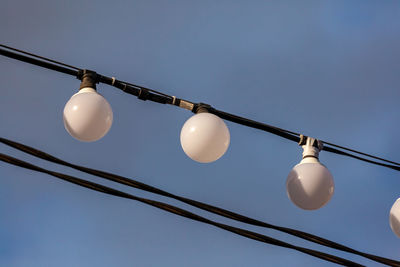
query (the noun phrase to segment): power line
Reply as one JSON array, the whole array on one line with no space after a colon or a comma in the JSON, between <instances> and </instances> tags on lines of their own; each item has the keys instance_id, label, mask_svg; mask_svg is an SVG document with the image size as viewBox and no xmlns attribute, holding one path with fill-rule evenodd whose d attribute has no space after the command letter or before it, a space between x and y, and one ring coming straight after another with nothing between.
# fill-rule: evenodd
<instances>
[{"instance_id":1,"label":"power line","mask_svg":"<svg viewBox=\"0 0 400 267\"><path fill-rule=\"evenodd\" d=\"M74 66L73 66L57 61L44 57L31 53L21 50L8 46L1 44L0 43L0 47L2 47L13 51L18 52L22 54L29 55L29 56L44 60L53 63L69 68L77 70L79 70L81 69Z\"/></svg>"},{"instance_id":2,"label":"power line","mask_svg":"<svg viewBox=\"0 0 400 267\"><path fill-rule=\"evenodd\" d=\"M255 121L215 109L209 105L201 103L195 103L159 92L148 88L118 80L113 77L108 77L100 74L96 74L99 82L107 84L122 90L126 93L134 95L143 100L148 100L159 103L174 105L195 112L201 107L218 116L226 120L239 124L268 132L292 141L299 142L300 138L300 134L263 123ZM7 49L0 49L0 55L1 55L32 64L49 69L81 78L82 74L84 70L70 65L40 56L21 50L0 44L0 46ZM334 144L325 141L321 141L326 145L323 148L325 151L349 157L373 164L395 170L400 171L400 163L389 160L362 152ZM341 149L360 155L359 156L340 150ZM369 157L376 160L368 159ZM384 162L391 164L381 163Z\"/></svg>"},{"instance_id":3,"label":"power line","mask_svg":"<svg viewBox=\"0 0 400 267\"><path fill-rule=\"evenodd\" d=\"M72 69L61 66L59 66L55 64L31 57L30 57L20 54L15 53L11 51L8 51L4 49L0 49L0 54L7 57L11 58L28 63L35 65L52 70L66 74L74 76L77 76L78 72L77 70Z\"/></svg>"},{"instance_id":4,"label":"power line","mask_svg":"<svg viewBox=\"0 0 400 267\"><path fill-rule=\"evenodd\" d=\"M358 263L336 256L315 250L293 245L289 243L278 240L262 234L221 223L211 220L175 206L158 201L139 197L108 187L92 182L61 173L48 170L10 156L0 153L0 160L7 163L24 168L47 174L60 179L92 190L119 197L138 201L174 214L200 222L214 226L250 239L277 246L295 250L324 260L345 266L364 266Z\"/></svg>"},{"instance_id":5,"label":"power line","mask_svg":"<svg viewBox=\"0 0 400 267\"><path fill-rule=\"evenodd\" d=\"M362 252L332 241L304 232L294 229L274 225L261 221L227 210L204 203L177 195L173 194L152 186L145 184L141 182L114 174L77 165L67 162L47 153L26 145L0 137L0 142L21 151L42 159L65 166L115 182L121 184L174 199L209 212L231 219L248 224L276 230L282 232L328 247L347 252L367 258L374 261L389 265L400 266L400 262L382 257Z\"/></svg>"}]
</instances>

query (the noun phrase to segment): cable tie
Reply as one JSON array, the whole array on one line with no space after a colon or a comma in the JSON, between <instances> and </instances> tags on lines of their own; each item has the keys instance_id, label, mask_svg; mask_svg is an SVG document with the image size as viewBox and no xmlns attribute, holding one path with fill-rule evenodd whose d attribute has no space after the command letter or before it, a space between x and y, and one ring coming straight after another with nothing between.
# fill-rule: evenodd
<instances>
[{"instance_id":1,"label":"cable tie","mask_svg":"<svg viewBox=\"0 0 400 267\"><path fill-rule=\"evenodd\" d=\"M111 85L114 86L116 79L115 77L111 77L112 81Z\"/></svg>"},{"instance_id":2,"label":"cable tie","mask_svg":"<svg viewBox=\"0 0 400 267\"><path fill-rule=\"evenodd\" d=\"M173 98L172 105L175 105L176 99L176 97L174 96L171 97Z\"/></svg>"},{"instance_id":3,"label":"cable tie","mask_svg":"<svg viewBox=\"0 0 400 267\"><path fill-rule=\"evenodd\" d=\"M179 103L179 107L186 109L190 111L193 111L195 104L194 104L191 102L181 99L180 99Z\"/></svg>"}]
</instances>

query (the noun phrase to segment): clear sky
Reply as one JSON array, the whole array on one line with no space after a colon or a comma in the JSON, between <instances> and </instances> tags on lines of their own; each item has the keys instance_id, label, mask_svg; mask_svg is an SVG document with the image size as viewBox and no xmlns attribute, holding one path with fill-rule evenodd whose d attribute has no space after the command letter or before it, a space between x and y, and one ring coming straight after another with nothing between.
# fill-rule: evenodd
<instances>
[{"instance_id":1,"label":"clear sky","mask_svg":"<svg viewBox=\"0 0 400 267\"><path fill-rule=\"evenodd\" d=\"M400 1L86 1L37 1L3 0L0 15L1 43L38 54L197 102L206 102L219 109L400 162L399 120L400 108ZM300 229L367 252L400 260L400 240L391 231L388 220L390 207L400 195L400 176L398 172L325 152L319 158L331 171L335 180L335 195L326 206L316 211L303 211L294 206L287 197L285 185L287 174L301 160L301 149L296 144L273 135L227 122L231 135L231 146L220 160L210 164L200 164L189 159L180 148L179 136L182 125L193 114L179 108L141 101L105 85L97 86L113 108L114 121L110 132L98 142L84 144L74 139L64 130L62 112L65 104L79 87L79 81L68 76L0 56L0 110L1 136L33 146L72 162L127 176L168 191L238 212L273 224ZM0 266L335 266L321 260L294 251L257 242L135 202L98 193L37 173L0 163ZM359 257L326 249L272 230L246 227L291 243L325 251L371 266L375 263ZM97 181L98 179L27 156L2 145L1 151L45 167ZM104 182L135 194L172 203L219 221L245 226L154 195Z\"/></svg>"}]
</instances>

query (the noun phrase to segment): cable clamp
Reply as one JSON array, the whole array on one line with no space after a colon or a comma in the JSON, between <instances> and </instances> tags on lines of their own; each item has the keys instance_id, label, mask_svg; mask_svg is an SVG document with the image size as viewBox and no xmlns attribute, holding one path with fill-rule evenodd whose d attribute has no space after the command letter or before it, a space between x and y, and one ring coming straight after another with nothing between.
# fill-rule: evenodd
<instances>
[{"instance_id":1,"label":"cable clamp","mask_svg":"<svg viewBox=\"0 0 400 267\"><path fill-rule=\"evenodd\" d=\"M315 147L319 149L320 152L323 148L323 142L317 139L300 134L300 139L298 144L299 146L303 146L306 145Z\"/></svg>"},{"instance_id":2,"label":"cable clamp","mask_svg":"<svg viewBox=\"0 0 400 267\"><path fill-rule=\"evenodd\" d=\"M180 100L176 102L179 102L178 105L180 108L183 108L193 112L195 104L192 103L192 102L181 99L178 99Z\"/></svg>"},{"instance_id":3,"label":"cable clamp","mask_svg":"<svg viewBox=\"0 0 400 267\"><path fill-rule=\"evenodd\" d=\"M141 88L138 95L138 99L140 99L144 101L146 101L148 98L149 94L149 90L145 88Z\"/></svg>"}]
</instances>

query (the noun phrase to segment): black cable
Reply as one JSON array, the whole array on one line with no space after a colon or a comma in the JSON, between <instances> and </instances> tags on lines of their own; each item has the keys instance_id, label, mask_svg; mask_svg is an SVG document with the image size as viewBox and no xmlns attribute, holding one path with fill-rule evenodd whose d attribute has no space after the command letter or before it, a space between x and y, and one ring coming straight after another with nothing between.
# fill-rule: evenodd
<instances>
[{"instance_id":1,"label":"black cable","mask_svg":"<svg viewBox=\"0 0 400 267\"><path fill-rule=\"evenodd\" d=\"M321 141L325 144L338 148L345 150L362 155L379 160L385 162L393 164L400 166L400 163L399 163L392 161L388 160L378 157L368 154L355 150L341 146L331 143L325 141ZM371 163L375 164L377 163L373 162ZM358 158L358 159L363 160L365 159L362 159ZM338 153L336 152L335 152L333 153ZM347 154L346 156L348 156ZM390 166L389 168L391 168Z\"/></svg>"},{"instance_id":2,"label":"black cable","mask_svg":"<svg viewBox=\"0 0 400 267\"><path fill-rule=\"evenodd\" d=\"M284 138L298 143L300 139L299 134L292 132L279 128L266 124L241 117L212 108L209 108L208 111L218 116L223 119L239 124L271 133ZM324 144L323 150L329 152L350 157L366 162L395 170L400 171L400 163L398 163L381 158L354 150L336 145L326 142L321 140ZM373 158L386 162L394 164L399 166L396 166L382 163L364 158L327 146L325 145L330 145L356 153Z\"/></svg>"},{"instance_id":3,"label":"black cable","mask_svg":"<svg viewBox=\"0 0 400 267\"><path fill-rule=\"evenodd\" d=\"M140 100L148 100L164 104L171 104L183 107L179 104L182 100L157 91L111 78L103 75L99 75L99 82L101 82L113 86L122 90L127 93L137 96ZM208 111L226 120L236 123L268 132L295 142L299 142L299 134L297 133L248 119L224 112L210 107ZM43 61L38 59L43 59L51 62L78 69L79 71L83 71L81 69L53 60L0 44L1 47L6 47L7 49L17 51L21 53L39 58L37 59L26 56L9 51L0 48L0 55L6 56L12 58L32 64L71 75L77 77L79 72L75 70L73 70ZM397 170L396 166L389 165L366 159L346 153L338 152L340 150L330 149L324 149L325 151L347 156L381 166ZM354 150L326 142L321 140L325 144L382 161L400 166L400 163L395 162ZM200 105L198 104L194 104L188 101L183 101L192 105Z\"/></svg>"},{"instance_id":4,"label":"black cable","mask_svg":"<svg viewBox=\"0 0 400 267\"><path fill-rule=\"evenodd\" d=\"M81 69L74 66L73 66L57 61L44 57L31 53L21 50L8 46L1 44L0 43L0 47L1 47L14 51L27 55L41 59L47 61L58 64L59 65L77 70L79 70Z\"/></svg>"},{"instance_id":5,"label":"black cable","mask_svg":"<svg viewBox=\"0 0 400 267\"><path fill-rule=\"evenodd\" d=\"M0 48L0 55L1 55L21 61L35 65L42 67L59 72L71 75L76 77L78 73L78 71L60 66L37 59L19 54L9 51Z\"/></svg>"},{"instance_id":6,"label":"black cable","mask_svg":"<svg viewBox=\"0 0 400 267\"><path fill-rule=\"evenodd\" d=\"M211 220L175 206L161 202L139 197L108 187L58 172L51 171L1 153L0 154L0 160L10 164L50 175L65 181L96 191L119 197L138 201L152 206L177 215L214 226L239 235L268 244L288 248L334 263L346 266L364 266L355 262L319 251L293 245L258 233L243 229L220 223Z\"/></svg>"},{"instance_id":7,"label":"black cable","mask_svg":"<svg viewBox=\"0 0 400 267\"><path fill-rule=\"evenodd\" d=\"M360 160L366 162L371 163L377 165L395 170L400 171L400 166L391 165L383 163L381 163L371 160L367 159L342 151L339 150L335 148L324 146L323 149L324 151L331 152L337 154L346 156Z\"/></svg>"},{"instance_id":8,"label":"black cable","mask_svg":"<svg viewBox=\"0 0 400 267\"><path fill-rule=\"evenodd\" d=\"M0 46L26 55L22 55L0 48L0 55L1 55L21 61L42 67L59 72L71 75L75 77L79 77L79 72L84 70L79 68L69 65L47 58L43 57L10 47L0 44ZM114 83L112 78L103 75L99 75L99 81L106 84L111 85L122 90L127 93L139 96L141 90L151 92L146 100L150 100L156 102L165 104L170 102L172 98L169 96L157 91L136 85L121 81L116 80ZM38 59L32 58L33 57L39 58ZM69 67L68 68L62 67L63 66ZM28 55L32 57L24 56ZM55 65L57 64L61 65L61 66Z\"/></svg>"},{"instance_id":9,"label":"black cable","mask_svg":"<svg viewBox=\"0 0 400 267\"><path fill-rule=\"evenodd\" d=\"M276 135L284 138L298 143L300 140L299 134L290 132L270 125L255 121L241 117L222 111L212 108L209 111L209 112L218 116L223 119L239 124L253 128L265 131Z\"/></svg>"},{"instance_id":10,"label":"black cable","mask_svg":"<svg viewBox=\"0 0 400 267\"><path fill-rule=\"evenodd\" d=\"M347 252L367 258L371 260L392 266L400 266L400 262L386 258L362 252L356 250L338 243L298 230L274 225L251 218L245 216L240 214L204 203L176 195L134 180L114 174L101 171L77 165L64 161L49 154L28 146L0 137L0 142L4 144L39 158L58 164L65 166L115 182L135 188L160 195L171 198L212 213L231 219L252 225L276 230L282 232L325 246Z\"/></svg>"}]
</instances>

